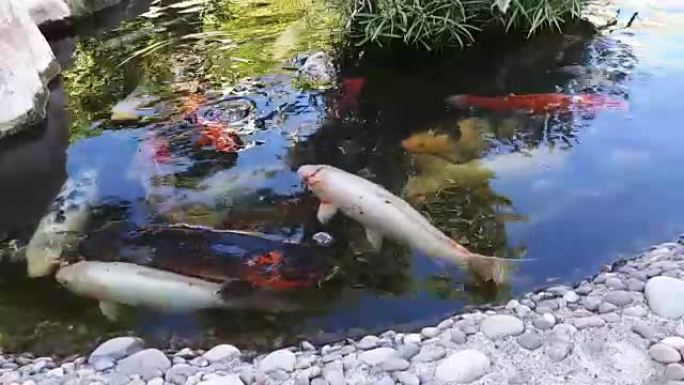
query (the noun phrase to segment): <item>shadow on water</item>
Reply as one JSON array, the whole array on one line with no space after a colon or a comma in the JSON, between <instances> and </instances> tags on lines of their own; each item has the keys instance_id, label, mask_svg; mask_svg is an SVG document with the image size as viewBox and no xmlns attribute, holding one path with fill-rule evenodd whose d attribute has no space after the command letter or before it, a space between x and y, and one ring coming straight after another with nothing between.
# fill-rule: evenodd
<instances>
[{"instance_id":1,"label":"shadow on water","mask_svg":"<svg viewBox=\"0 0 684 385\"><path fill-rule=\"evenodd\" d=\"M330 279L292 294L296 309L280 313L253 309L210 310L187 314L169 314L129 307L115 323L103 318L94 300L78 297L57 286L53 279L27 280L21 266L4 267L0 282L1 342L8 349L69 353L113 333L132 332L164 346L203 346L222 341L259 349L287 345L302 337L319 342L390 328L400 330L428 324L467 305L505 300L512 295L557 280L568 282L593 271L603 261L673 236L682 225L674 186L684 186L682 179L668 176L673 187L664 186L662 168L683 157L667 149L668 141L682 136L668 129L642 134L643 120L671 121L638 96L652 85L671 98L675 88L657 81L648 85L642 76L653 68L636 71L637 55L619 36L600 36L585 22L569 28L563 36L539 36L531 40L485 37L483 44L460 53L418 55L386 50L370 50L342 61L340 78L362 83L362 92L351 99L338 90L318 91L305 88L275 58L306 50L333 43L320 41L320 30L303 28L314 15L303 2L293 11L283 11L276 0L267 6L251 2L239 9L222 7L220 2L210 2L206 12L154 11L95 38L77 36L52 43L76 53L59 55L72 68L65 73L67 101L54 91L45 127L2 144L0 173L11 188L0 192L0 203L10 219L0 224L3 235L26 239L64 179L88 167L98 171L97 202L75 259L128 261L218 281L240 275L240 262L228 236L217 239L192 238L191 233L164 237L145 232L160 225L179 224L263 233L270 241L252 239L260 253L288 242L318 250L307 255L333 271ZM327 163L370 179L407 200L454 240L479 253L509 258L532 257L538 261L516 265L509 284L495 288L390 241L374 254L361 226L340 214L323 226L316 219L317 200L305 191L294 170L306 163ZM630 103L630 113L593 109L532 114L507 109L496 112L444 103L454 94L490 96L558 92L607 95ZM152 113L125 121L111 120L112 106L137 89L159 96ZM223 152L207 141L207 121L236 129L244 148L238 152ZM140 49L170 41L177 43L119 65ZM323 230L334 238L330 246L317 246L313 236ZM80 331L66 340L50 331L60 328ZM186 45L178 36L201 33L201 40ZM72 119L63 118L65 102Z\"/></svg>"}]
</instances>

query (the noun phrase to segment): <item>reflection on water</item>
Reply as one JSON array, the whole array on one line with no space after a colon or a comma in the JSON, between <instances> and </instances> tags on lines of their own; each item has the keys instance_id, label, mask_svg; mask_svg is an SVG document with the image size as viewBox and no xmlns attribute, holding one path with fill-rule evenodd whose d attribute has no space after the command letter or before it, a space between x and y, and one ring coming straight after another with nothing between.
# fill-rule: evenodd
<instances>
[{"instance_id":1,"label":"reflection on water","mask_svg":"<svg viewBox=\"0 0 684 385\"><path fill-rule=\"evenodd\" d=\"M427 57L403 53L371 50L342 66L343 90L301 90L293 72L273 66L276 60L302 48L301 34L311 13L250 5L236 26L230 10L212 1L204 13L154 9L131 25L106 34L103 39L78 41L74 69L66 75L73 135L64 160L65 137L55 133L67 125L51 115L43 137L3 145L0 158L17 159L15 168L0 162L0 175L13 181L20 175L46 175L41 181L52 180L50 190L31 184L10 183L18 189L2 191L0 203L13 220L0 223L0 235L23 242L63 180L63 168L70 177L87 167L98 170L98 202L76 258L105 261L131 261L217 282L246 275L241 265L250 261L281 261L269 252L279 250L287 257L291 246L317 275L330 277L314 287L298 287L291 299L302 307L290 312L215 309L191 314L175 314L130 307L115 324L105 320L94 301L76 296L57 286L52 279L27 280L21 267L3 268L0 286L0 342L10 349L55 349L63 353L111 333L129 330L161 343L202 345L224 339L248 347L265 348L289 343L302 336L322 340L369 329L415 325L455 311L467 304L495 301L554 280L571 281L595 271L602 262L676 235L684 226L679 192L684 185L684 178L671 167L684 161L676 143L684 139L679 129L675 98L684 80L676 53L644 51L637 44L655 40L677 46L681 33L643 27L652 19L669 19L652 4L627 4L642 15L644 24L596 37L584 24L570 29L565 36L540 36L529 41L488 41L463 53ZM293 170L305 163L327 163L362 176L405 198L448 235L475 252L504 257L534 259L516 265L510 284L497 288L435 262L396 243L388 242L380 253L374 253L361 226L340 214L323 226L316 219L317 200L306 191ZM502 94L544 94L542 104L561 94L601 95L626 102L628 111L598 108L519 110ZM153 113L121 122L111 121L111 106L136 90L160 96ZM116 67L137 50L181 35L241 29L242 43L215 36L194 45L178 43ZM234 236L207 236L163 226L185 224L221 230L240 230L267 238L258 242ZM217 145L220 136L206 141L206 129L219 124L219 134L234 130L242 144L234 148ZM496 98L497 112L479 105L447 103L454 94ZM287 276L264 283L263 274L252 279L252 290L286 288ZM36 145L55 157L41 169L33 152ZM330 247L318 247L312 237L323 230L334 238ZM57 327L79 331L71 337L48 338ZM20 210L5 204L19 198L29 202ZM234 78L272 73L236 84ZM228 292L239 296L246 288L239 286ZM249 29L266 22L268 31ZM283 273L267 263L269 274ZM60 102L52 101L51 108L61 112ZM314 29L312 41L321 38Z\"/></svg>"}]
</instances>

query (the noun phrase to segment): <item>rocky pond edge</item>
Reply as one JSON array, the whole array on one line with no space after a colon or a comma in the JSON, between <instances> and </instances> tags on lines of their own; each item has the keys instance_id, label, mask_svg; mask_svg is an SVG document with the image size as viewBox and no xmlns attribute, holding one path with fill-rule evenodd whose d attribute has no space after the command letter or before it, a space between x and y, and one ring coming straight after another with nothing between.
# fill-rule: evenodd
<instances>
[{"instance_id":1,"label":"rocky pond edge","mask_svg":"<svg viewBox=\"0 0 684 385\"><path fill-rule=\"evenodd\" d=\"M437 324L412 333L399 333L391 330L354 340L349 339L317 347L308 342L256 356L245 354L232 345L222 344L205 351L185 348L170 354L146 345L143 340L133 337L116 337L101 344L90 354L58 362L49 357L35 357L30 354L0 356L0 385L78 384L147 385L239 385L262 384L314 385L377 384L381 385L464 384L684 384L684 321L684 245L681 241L664 243L630 259L619 260L592 278L580 282L573 287L559 285L526 294L503 305L490 305L446 318Z\"/></svg>"}]
</instances>

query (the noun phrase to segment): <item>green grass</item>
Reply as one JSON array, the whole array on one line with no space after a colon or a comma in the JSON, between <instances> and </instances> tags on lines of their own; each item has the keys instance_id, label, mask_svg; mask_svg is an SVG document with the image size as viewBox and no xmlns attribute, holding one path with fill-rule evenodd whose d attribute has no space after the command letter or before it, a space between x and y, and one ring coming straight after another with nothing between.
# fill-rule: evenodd
<instances>
[{"instance_id":1,"label":"green grass","mask_svg":"<svg viewBox=\"0 0 684 385\"><path fill-rule=\"evenodd\" d=\"M352 2L346 13L348 31L352 39L357 45L374 44L382 45L400 42L406 45L429 50L445 47L464 47L475 42L479 31L504 27L505 31L525 32L528 36L543 30L560 30L565 22L580 17L583 0L351 0Z\"/></svg>"}]
</instances>

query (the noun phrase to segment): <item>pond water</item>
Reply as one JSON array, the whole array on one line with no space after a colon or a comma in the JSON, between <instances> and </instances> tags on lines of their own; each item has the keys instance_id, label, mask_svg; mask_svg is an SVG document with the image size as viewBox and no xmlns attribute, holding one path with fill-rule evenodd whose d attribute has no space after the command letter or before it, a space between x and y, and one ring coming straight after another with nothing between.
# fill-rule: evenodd
<instances>
[{"instance_id":1,"label":"pond water","mask_svg":"<svg viewBox=\"0 0 684 385\"><path fill-rule=\"evenodd\" d=\"M163 345L204 345L222 340L259 350L307 339L321 341L390 328L405 328L430 323L469 304L499 301L543 285L570 283L593 273L604 263L640 251L654 243L673 239L684 230L684 206L681 202L684 133L679 128L679 91L684 84L682 53L684 10L674 2L624 1L597 5L603 14L621 9L616 25L595 35L583 24L568 29L563 36L541 36L528 40L485 38L482 45L457 54L423 55L371 49L362 56L342 59L339 78L362 92L316 91L282 63L297 53L335 47L335 18L311 2L250 2L232 8L219 1L157 2L141 16L103 33L85 25L79 35L55 38L52 45L64 50L65 78L54 82L47 120L31 132L0 144L0 174L7 188L0 190L0 241L25 243L63 182L85 170L95 171L97 198L80 252L89 259L122 260L154 265L154 258L167 258L165 263L182 270L183 258L172 251L192 247L191 237L139 238L136 247L126 248L121 241L134 231L155 225L182 224L264 233L273 241L304 245L334 273L317 288L286 299L296 306L281 314L262 310L262 306L173 314L132 307L114 322L103 316L94 300L78 296L60 287L53 278L27 279L23 264L4 264L0 281L0 343L8 349L68 354L110 335L131 332ZM304 189L295 172L299 164L326 163L363 176L405 198L454 239L483 254L532 260L516 264L509 283L497 288L441 265L399 244L387 242L380 253L373 252L360 225L340 215L324 226L316 220L317 200ZM492 111L476 104L453 106L444 101L453 94L495 96L509 94L578 93L604 95L622 103L619 107L532 114L507 109ZM236 128L245 147L236 153L198 144L212 121ZM135 90L158 96L156 108L134 111L136 122L111 120L111 107ZM313 236L323 230L334 238L330 246L317 246ZM639 15L629 28L624 28L635 11Z\"/></svg>"}]
</instances>

